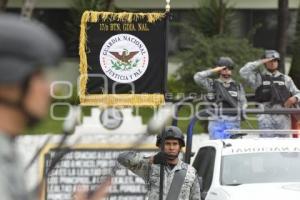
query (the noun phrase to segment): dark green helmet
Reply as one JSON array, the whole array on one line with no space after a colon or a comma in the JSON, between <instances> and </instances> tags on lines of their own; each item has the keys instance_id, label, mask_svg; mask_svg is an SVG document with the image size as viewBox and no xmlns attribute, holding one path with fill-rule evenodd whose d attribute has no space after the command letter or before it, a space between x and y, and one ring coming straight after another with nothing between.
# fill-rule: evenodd
<instances>
[{"instance_id":1,"label":"dark green helmet","mask_svg":"<svg viewBox=\"0 0 300 200\"><path fill-rule=\"evenodd\" d=\"M234 69L234 64L233 60L229 57L219 57L215 64L215 66L225 66L230 69L232 69L230 70Z\"/></svg>"},{"instance_id":2,"label":"dark green helmet","mask_svg":"<svg viewBox=\"0 0 300 200\"><path fill-rule=\"evenodd\" d=\"M178 127L174 126L169 126L164 129L165 137L165 139L178 139L181 146L182 147L186 146L185 145L184 136L182 132ZM162 135L158 135L157 137L156 146L159 147L161 143L162 137Z\"/></svg>"},{"instance_id":3,"label":"dark green helmet","mask_svg":"<svg viewBox=\"0 0 300 200\"><path fill-rule=\"evenodd\" d=\"M63 54L64 50L63 45L59 38L51 31L43 25L37 22L22 20L19 16L8 14L0 14L0 84L4 84L19 83L23 81L33 73L43 67L56 65Z\"/></svg>"}]
</instances>

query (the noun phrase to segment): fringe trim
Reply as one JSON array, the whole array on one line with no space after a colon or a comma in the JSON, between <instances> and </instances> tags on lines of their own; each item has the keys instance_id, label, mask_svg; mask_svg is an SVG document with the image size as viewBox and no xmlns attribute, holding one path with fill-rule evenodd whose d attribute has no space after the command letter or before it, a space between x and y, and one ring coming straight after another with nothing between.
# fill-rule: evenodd
<instances>
[{"instance_id":1,"label":"fringe trim","mask_svg":"<svg viewBox=\"0 0 300 200\"><path fill-rule=\"evenodd\" d=\"M82 16L82 19L86 20L83 22L96 22L100 21L99 19L104 22L105 21L127 21L125 22L139 21L145 18L148 23L154 23L159 20L163 19L166 15L166 13L136 13L122 12L118 13L110 12L87 11L85 11Z\"/></svg>"},{"instance_id":2,"label":"fringe trim","mask_svg":"<svg viewBox=\"0 0 300 200\"><path fill-rule=\"evenodd\" d=\"M101 95L90 95L82 96L80 99L81 105L92 106L97 106L105 108L108 107L128 107L132 106L147 107L156 107L160 105L165 103L164 96L165 95L159 94L105 94Z\"/></svg>"},{"instance_id":3,"label":"fringe trim","mask_svg":"<svg viewBox=\"0 0 300 200\"><path fill-rule=\"evenodd\" d=\"M98 22L100 18L102 22L103 21L128 21L126 22L138 21L146 18L147 23L153 23L164 18L166 15L166 13L131 13L123 12L119 13L107 12L85 11L82 16L81 20L80 29L80 42L79 46L80 68L79 70L81 75L80 78L80 90L79 92L81 105L85 105L105 107L118 106L116 107L137 106L158 106L164 103L164 95L160 94L119 94L87 95L85 94L86 90L86 86L88 77L88 67L86 52L90 51L88 50L86 45L87 37L86 30L87 26L87 22Z\"/></svg>"},{"instance_id":4,"label":"fringe trim","mask_svg":"<svg viewBox=\"0 0 300 200\"><path fill-rule=\"evenodd\" d=\"M80 78L80 90L79 92L80 96L85 96L85 95L87 80L88 75L87 77L88 72L87 68L88 68L86 52L86 42L87 38L86 29L87 24L86 21L88 20L89 16L87 12L84 12L81 19L80 30L79 49L80 64L80 68L79 70L81 75Z\"/></svg>"}]
</instances>

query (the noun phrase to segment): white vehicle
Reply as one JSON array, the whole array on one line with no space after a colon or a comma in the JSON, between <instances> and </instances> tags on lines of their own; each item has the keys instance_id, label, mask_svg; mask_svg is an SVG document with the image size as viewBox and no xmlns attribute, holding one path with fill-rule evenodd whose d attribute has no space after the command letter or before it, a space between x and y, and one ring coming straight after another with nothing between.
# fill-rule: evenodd
<instances>
[{"instance_id":1,"label":"white vehicle","mask_svg":"<svg viewBox=\"0 0 300 200\"><path fill-rule=\"evenodd\" d=\"M300 139L286 138L257 138L255 139L241 139L211 140L205 141L199 146L199 150L193 164L202 180L202 199L209 200L282 200L300 200Z\"/></svg>"}]
</instances>

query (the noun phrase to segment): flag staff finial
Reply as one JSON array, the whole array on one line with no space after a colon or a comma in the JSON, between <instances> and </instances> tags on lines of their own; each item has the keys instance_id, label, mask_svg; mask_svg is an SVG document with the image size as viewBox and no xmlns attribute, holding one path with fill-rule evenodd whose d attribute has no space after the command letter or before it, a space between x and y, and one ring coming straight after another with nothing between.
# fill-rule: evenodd
<instances>
[{"instance_id":1,"label":"flag staff finial","mask_svg":"<svg viewBox=\"0 0 300 200\"><path fill-rule=\"evenodd\" d=\"M170 7L171 9L170 5L170 1L172 0L166 0L166 8L165 6L166 12L170 12Z\"/></svg>"}]
</instances>

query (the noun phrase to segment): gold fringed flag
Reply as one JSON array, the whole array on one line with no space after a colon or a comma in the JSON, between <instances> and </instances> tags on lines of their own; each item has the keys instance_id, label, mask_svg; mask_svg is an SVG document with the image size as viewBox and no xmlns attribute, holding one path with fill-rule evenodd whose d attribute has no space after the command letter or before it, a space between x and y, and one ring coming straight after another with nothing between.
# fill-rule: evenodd
<instances>
[{"instance_id":1,"label":"gold fringed flag","mask_svg":"<svg viewBox=\"0 0 300 200\"><path fill-rule=\"evenodd\" d=\"M166 52L166 22L167 18L165 13L123 13L103 12L85 11L81 20L80 47L79 46L80 60L80 100L82 105L95 105L104 107L113 106L157 106L164 103L164 99L167 70L166 61L167 57Z\"/></svg>"}]
</instances>

